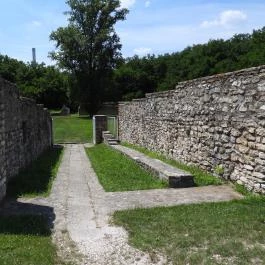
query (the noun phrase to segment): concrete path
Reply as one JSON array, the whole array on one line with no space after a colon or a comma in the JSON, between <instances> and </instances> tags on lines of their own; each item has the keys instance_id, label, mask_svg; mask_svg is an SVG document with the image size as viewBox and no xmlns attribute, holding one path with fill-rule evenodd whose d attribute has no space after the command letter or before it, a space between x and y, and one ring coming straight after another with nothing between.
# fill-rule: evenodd
<instances>
[{"instance_id":1,"label":"concrete path","mask_svg":"<svg viewBox=\"0 0 265 265\"><path fill-rule=\"evenodd\" d=\"M82 265L103 265L166 264L170 264L166 258L157 253L152 253L151 257L147 254L135 249L128 245L128 237L127 233L123 228L110 225L110 217L117 210L130 209L144 207L169 206L193 203L226 201L234 199L239 199L243 197L237 193L229 186L212 186L196 188L152 190L144 191L116 192L105 193L96 176L86 155L83 145L78 145L70 144L65 146L63 159L56 179L54 182L50 197L46 199L41 198L25 200L20 200L19 205L30 205L29 211L36 209L42 210L46 209L50 214L51 221L54 221L54 234L53 238L58 247L59 255L67 261ZM10 208L7 204L6 208Z\"/></svg>"},{"instance_id":2,"label":"concrete path","mask_svg":"<svg viewBox=\"0 0 265 265\"><path fill-rule=\"evenodd\" d=\"M197 188L153 190L144 191L116 192L106 193L99 183L96 175L86 155L83 145L66 145L65 150L64 157L56 180L54 184L50 200L50 204L54 206L56 218L55 225L55 231L68 231L70 239L73 241L84 256L81 264L95 264L99 265L110 264L169 264L164 257L157 255L156 262L152 261L149 255L130 247L127 243L128 238L125 230L119 227L114 227L109 224L109 219L112 213L117 210L129 209L140 207L170 206L186 203L194 203L216 201L223 201L242 198L228 186L212 186Z\"/></svg>"},{"instance_id":3,"label":"concrete path","mask_svg":"<svg viewBox=\"0 0 265 265\"><path fill-rule=\"evenodd\" d=\"M83 145L66 145L63 161L59 169L58 176L54 183L50 200L50 204L54 206L55 215L56 217L54 231L55 229L55 241L63 244L63 234L68 233L69 237L65 238L69 245L75 245L75 250L79 250L82 254L81 259L80 264L95 264L99 265L122 264L168 264L165 258L157 255L157 262L153 263L148 255L131 247L127 243L128 238L126 232L123 228L111 226L109 223L110 214L118 207L110 207L112 204L108 201L109 199L99 183L95 174L85 153ZM62 255L64 250L62 249Z\"/></svg>"}]
</instances>

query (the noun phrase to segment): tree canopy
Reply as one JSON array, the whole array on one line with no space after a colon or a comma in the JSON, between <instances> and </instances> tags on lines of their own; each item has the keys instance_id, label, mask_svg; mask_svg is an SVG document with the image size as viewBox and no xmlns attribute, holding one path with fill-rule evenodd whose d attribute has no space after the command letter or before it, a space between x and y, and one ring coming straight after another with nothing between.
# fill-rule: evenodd
<instances>
[{"instance_id":1,"label":"tree canopy","mask_svg":"<svg viewBox=\"0 0 265 265\"><path fill-rule=\"evenodd\" d=\"M186 48L182 51L158 56L150 55L141 58L137 56L127 59L120 67L115 70L114 81L114 87L120 92L115 94L118 100L128 100L141 97L146 93L174 89L178 82L210 75L227 72L260 65L265 64L265 27L259 30L254 30L252 34L238 34L227 40L220 39L214 40L210 40L207 44L194 45Z\"/></svg>"},{"instance_id":2,"label":"tree canopy","mask_svg":"<svg viewBox=\"0 0 265 265\"><path fill-rule=\"evenodd\" d=\"M46 66L43 64L24 63L0 54L0 75L4 78L12 82L16 83L20 90L22 95L36 99L38 103L41 103L50 108L60 108L64 104L68 104L74 110L81 99L85 101L91 95L91 100L104 101L110 101L129 100L135 98L143 97L147 93L166 90L173 89L178 82L205 76L232 71L265 64L265 27L258 30L254 30L252 34L238 34L227 40L211 40L205 44L195 45L185 48L183 51L159 56L149 55L142 58L135 56L131 58L121 59L119 49L116 50L116 56L108 61L104 61L107 65L101 64L97 65L99 57L95 58L94 64L92 67L93 71L89 72L87 66L87 58L82 65L81 62L74 60L74 57L70 60L61 48L53 56L66 56L66 61L57 60L59 64L69 62L76 66L76 68L70 68L60 65L68 71L63 71L53 66ZM75 56L81 56L81 52L77 53L74 48L72 51ZM109 49L102 49L105 52Z\"/></svg>"},{"instance_id":3,"label":"tree canopy","mask_svg":"<svg viewBox=\"0 0 265 265\"><path fill-rule=\"evenodd\" d=\"M121 58L120 48L121 49L120 39L115 31L114 26L119 20L124 20L128 10L120 7L120 0L68 0L67 3L70 7L70 11L65 13L69 16L69 23L67 27L61 27L50 34L50 39L56 42L57 51L51 52L51 58L57 61L60 67L69 71L74 74L76 80L75 95L81 102L88 104L88 112L91 114L95 113L101 102L106 88L109 84L109 80L113 70L117 65Z\"/></svg>"},{"instance_id":4,"label":"tree canopy","mask_svg":"<svg viewBox=\"0 0 265 265\"><path fill-rule=\"evenodd\" d=\"M62 72L53 66L45 66L44 62L43 64L31 63L25 63L0 54L0 76L7 80L11 82L16 83L20 91L21 95L35 99L38 103L43 104L47 107L52 108L60 108L64 104L70 104L69 93L70 89L70 85L69 74Z\"/></svg>"}]
</instances>

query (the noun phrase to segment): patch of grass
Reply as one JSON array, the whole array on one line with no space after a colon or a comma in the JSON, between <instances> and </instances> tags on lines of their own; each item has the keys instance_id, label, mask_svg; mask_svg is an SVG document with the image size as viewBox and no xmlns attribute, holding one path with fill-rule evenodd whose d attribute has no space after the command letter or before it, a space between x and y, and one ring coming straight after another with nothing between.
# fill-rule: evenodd
<instances>
[{"instance_id":1,"label":"patch of grass","mask_svg":"<svg viewBox=\"0 0 265 265\"><path fill-rule=\"evenodd\" d=\"M63 264L58 259L56 255L56 247L52 243L50 235L50 231L47 226L47 220L42 216L16 216L6 217L0 216L0 265L48 265Z\"/></svg>"},{"instance_id":2,"label":"patch of grass","mask_svg":"<svg viewBox=\"0 0 265 265\"><path fill-rule=\"evenodd\" d=\"M143 153L148 156L152 158L158 159L172 166L190 173L194 176L194 179L196 186L218 185L220 185L224 183L224 181L202 170L198 167L193 165L187 165L178 161L171 159L170 159L163 155L155 152L153 152L145 148L127 143L122 143L122 145L136 150Z\"/></svg>"},{"instance_id":3,"label":"patch of grass","mask_svg":"<svg viewBox=\"0 0 265 265\"><path fill-rule=\"evenodd\" d=\"M54 142L57 143L65 143L69 142L74 143L84 143L91 142L92 140L93 129L92 128L92 121L89 117L85 117L85 116L80 117L77 115L71 115L69 116L53 116L53 122Z\"/></svg>"},{"instance_id":4,"label":"patch of grass","mask_svg":"<svg viewBox=\"0 0 265 265\"><path fill-rule=\"evenodd\" d=\"M233 183L233 186L235 190L236 191L241 194L249 198L253 197L256 198L260 196L260 195L250 191L244 186L237 183Z\"/></svg>"},{"instance_id":5,"label":"patch of grass","mask_svg":"<svg viewBox=\"0 0 265 265\"><path fill-rule=\"evenodd\" d=\"M165 208L141 209L116 212L113 217L114 223L125 227L129 233L129 241L132 245L145 251L153 252L154 251L163 253L175 264L181 265L188 264L192 265L209 264L232 264L234 265L265 264L265 198L260 196L248 197L244 200L218 203L211 203L187 205Z\"/></svg>"},{"instance_id":6,"label":"patch of grass","mask_svg":"<svg viewBox=\"0 0 265 265\"><path fill-rule=\"evenodd\" d=\"M112 149L104 144L100 144L95 146L91 148L87 148L86 151L91 161L93 167L98 177L101 184L107 192L137 190L154 189L167 187L169 185L167 183L153 176L143 169L132 160L126 157L117 151Z\"/></svg>"},{"instance_id":7,"label":"patch of grass","mask_svg":"<svg viewBox=\"0 0 265 265\"><path fill-rule=\"evenodd\" d=\"M41 196L45 197L49 195L53 181L56 176L60 163L63 153L63 148L58 146L46 151L35 161L28 167L20 172L17 176L8 183L7 192L8 197L32 197Z\"/></svg>"}]
</instances>

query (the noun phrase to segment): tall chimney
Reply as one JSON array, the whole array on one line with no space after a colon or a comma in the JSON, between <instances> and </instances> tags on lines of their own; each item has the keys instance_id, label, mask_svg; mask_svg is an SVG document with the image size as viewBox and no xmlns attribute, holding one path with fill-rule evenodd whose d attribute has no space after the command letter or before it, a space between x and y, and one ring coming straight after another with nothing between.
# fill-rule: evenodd
<instances>
[{"instance_id":1,"label":"tall chimney","mask_svg":"<svg viewBox=\"0 0 265 265\"><path fill-rule=\"evenodd\" d=\"M32 48L32 61L35 65L36 63L36 49L34 48Z\"/></svg>"}]
</instances>

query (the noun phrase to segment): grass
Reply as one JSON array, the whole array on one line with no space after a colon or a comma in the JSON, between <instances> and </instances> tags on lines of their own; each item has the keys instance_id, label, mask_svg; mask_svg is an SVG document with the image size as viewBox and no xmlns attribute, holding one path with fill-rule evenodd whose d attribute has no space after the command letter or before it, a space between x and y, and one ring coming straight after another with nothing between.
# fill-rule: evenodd
<instances>
[{"instance_id":1,"label":"grass","mask_svg":"<svg viewBox=\"0 0 265 265\"><path fill-rule=\"evenodd\" d=\"M54 142L57 143L65 143L69 142L74 143L84 143L91 142L92 140L92 121L89 117L85 117L85 116L80 117L77 115L71 115L69 116L53 116L53 120Z\"/></svg>"},{"instance_id":2,"label":"grass","mask_svg":"<svg viewBox=\"0 0 265 265\"><path fill-rule=\"evenodd\" d=\"M47 226L47 220L42 216L34 216L26 215L24 216L13 216L9 217L5 216L0 216L0 264L3 265L55 265L64 264L58 258L56 254L56 247L52 243L50 234L50 230Z\"/></svg>"},{"instance_id":3,"label":"grass","mask_svg":"<svg viewBox=\"0 0 265 265\"><path fill-rule=\"evenodd\" d=\"M246 190L248 189L244 186L237 183L235 183L233 184L235 191L236 191L244 196L245 196L249 197L254 196L255 198L256 194L251 192L252 191Z\"/></svg>"},{"instance_id":4,"label":"grass","mask_svg":"<svg viewBox=\"0 0 265 265\"><path fill-rule=\"evenodd\" d=\"M63 152L63 147L55 147L57 148L52 148L43 153L41 156L28 167L20 172L14 179L9 182L7 189L7 195L10 197L33 197L40 196L45 197L49 195L53 181L56 176L60 162Z\"/></svg>"},{"instance_id":5,"label":"grass","mask_svg":"<svg viewBox=\"0 0 265 265\"><path fill-rule=\"evenodd\" d=\"M0 215L0 265L7 265L66 265L57 255L56 250L56 246L52 243L51 232L48 226L48 218L55 218L47 212L53 209L46 206L40 206L19 202L14 207L19 210L19 207L22 207L21 211L22 215L16 215L4 216ZM7 193L8 197L25 197L48 196L50 192L52 183L57 173L63 151L62 147L50 148L45 152L35 161L28 167L20 172L8 185ZM36 215L28 215L24 212L27 211L27 207L31 208L36 206ZM41 210L46 211L40 214Z\"/></svg>"},{"instance_id":6,"label":"grass","mask_svg":"<svg viewBox=\"0 0 265 265\"><path fill-rule=\"evenodd\" d=\"M19 264L24 264L22 265L31 264L54 264L54 260L56 255L55 247L52 245L50 237L50 232L43 217L39 216L13 216L11 217L0 217L0 264L4 265Z\"/></svg>"},{"instance_id":7,"label":"grass","mask_svg":"<svg viewBox=\"0 0 265 265\"><path fill-rule=\"evenodd\" d=\"M100 182L104 189L108 192L122 191L137 190L154 189L167 187L167 183L153 176L143 169L132 160L126 157L117 151L112 149L104 144L100 144L95 146L91 148L87 148L86 151L91 161L93 167L98 177Z\"/></svg>"},{"instance_id":8,"label":"grass","mask_svg":"<svg viewBox=\"0 0 265 265\"><path fill-rule=\"evenodd\" d=\"M113 217L114 223L125 227L129 233L129 242L134 246L145 251L152 253L160 252L167 256L170 261L174 264L180 265L188 264L192 265L209 264L220 264L247 265L251 264L260 265L265 264L265 198L260 196L250 196L245 199L239 201L235 201L218 203L210 203L187 205L165 208L141 209L116 212Z\"/></svg>"},{"instance_id":9,"label":"grass","mask_svg":"<svg viewBox=\"0 0 265 265\"><path fill-rule=\"evenodd\" d=\"M194 181L196 185L197 186L218 185L219 185L223 184L223 180L220 179L202 170L198 167L193 165L188 165L172 159L170 159L165 156L164 155L153 152L145 148L127 143L121 143L125 146L134 149L143 153L152 158L158 159L172 166L190 173L194 176Z\"/></svg>"}]
</instances>

